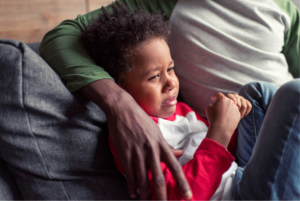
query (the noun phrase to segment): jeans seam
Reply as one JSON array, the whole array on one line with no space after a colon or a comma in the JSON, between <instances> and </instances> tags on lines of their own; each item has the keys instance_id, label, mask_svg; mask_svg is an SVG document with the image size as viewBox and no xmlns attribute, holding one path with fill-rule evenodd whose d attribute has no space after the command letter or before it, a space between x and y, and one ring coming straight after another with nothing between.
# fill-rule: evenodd
<instances>
[{"instance_id":1,"label":"jeans seam","mask_svg":"<svg viewBox=\"0 0 300 201\"><path fill-rule=\"evenodd\" d=\"M24 47L20 47L23 46L22 43L20 43L18 49L21 50L22 60L22 64L21 71L22 71L21 75L22 82L21 80L22 86L21 88L22 92L22 104L25 111L26 117L28 124L29 130L32 136L34 137L37 148L38 148L39 154L41 156L43 164L46 170L47 174L50 179L54 179L53 178L50 173L47 166L43 155L41 151L38 143L34 134L32 130L29 114L27 109L24 103L24 95L25 97L24 88L24 69L23 69L25 64L24 59Z\"/></svg>"},{"instance_id":2,"label":"jeans seam","mask_svg":"<svg viewBox=\"0 0 300 201\"><path fill-rule=\"evenodd\" d=\"M275 192L274 189L275 188L277 183L276 183L278 175L278 173L281 171L278 171L281 166L279 165L282 164L283 156L282 158L283 152L284 154L287 146L287 143L285 143L283 150L281 153L280 160L277 167L275 176L274 177L274 185L272 185L272 192ZM296 121L299 114L297 114L293 121L292 126L291 128L293 128L294 125ZM286 140L286 142L288 141L291 135L291 129L290 130L290 131ZM268 199L270 200L273 198L271 197ZM269 195L272 196L272 195L273 194Z\"/></svg>"},{"instance_id":3,"label":"jeans seam","mask_svg":"<svg viewBox=\"0 0 300 201\"><path fill-rule=\"evenodd\" d=\"M255 107L252 107L252 114L253 112L252 119L252 124L251 125L254 132L251 132L251 135L254 141L254 145L255 144L257 139L256 134L257 130L256 132L255 117ZM252 99L252 105L254 105L254 101L256 100Z\"/></svg>"}]
</instances>

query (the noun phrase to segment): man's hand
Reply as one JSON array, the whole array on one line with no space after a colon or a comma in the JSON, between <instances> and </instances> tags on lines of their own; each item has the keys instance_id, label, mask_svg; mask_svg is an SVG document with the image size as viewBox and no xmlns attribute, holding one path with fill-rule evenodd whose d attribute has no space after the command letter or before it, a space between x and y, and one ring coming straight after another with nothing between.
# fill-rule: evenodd
<instances>
[{"instance_id":1,"label":"man's hand","mask_svg":"<svg viewBox=\"0 0 300 201\"><path fill-rule=\"evenodd\" d=\"M241 118L243 118L248 115L252 108L252 106L250 102L248 100L241 96L235 93L236 94L227 94L226 97L227 97L234 101L236 105L239 109L241 116Z\"/></svg>"},{"instance_id":2,"label":"man's hand","mask_svg":"<svg viewBox=\"0 0 300 201\"><path fill-rule=\"evenodd\" d=\"M213 104L209 105L206 109L206 114L208 119L209 125L209 129L206 137L211 139L217 142L227 148L228 145L232 135L238 124L241 118L241 114L238 107L236 105L231 99L227 98L224 94L220 93L217 93L211 97L213 101L215 101Z\"/></svg>"},{"instance_id":3,"label":"man's hand","mask_svg":"<svg viewBox=\"0 0 300 201\"><path fill-rule=\"evenodd\" d=\"M158 127L152 119L145 113L128 93L123 90L110 79L103 79L89 84L81 89L80 92L83 96L99 105L102 110L106 113L110 137L113 145L117 153L126 175L129 196L134 198L138 195L136 189L139 188L140 200L149 199L149 184L147 170L150 169L152 173L152 177L157 200L167 200L166 192L165 179L161 169L160 162L164 161L172 173L182 194L185 199L190 199L192 195L189 185L182 170L181 166L176 159L169 146L164 139Z\"/></svg>"}]
</instances>

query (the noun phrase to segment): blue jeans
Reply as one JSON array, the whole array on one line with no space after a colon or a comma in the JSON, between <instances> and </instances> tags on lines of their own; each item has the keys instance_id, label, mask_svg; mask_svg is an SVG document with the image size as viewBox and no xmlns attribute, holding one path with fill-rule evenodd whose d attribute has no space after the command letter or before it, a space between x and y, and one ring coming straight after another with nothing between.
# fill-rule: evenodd
<instances>
[{"instance_id":1,"label":"blue jeans","mask_svg":"<svg viewBox=\"0 0 300 201\"><path fill-rule=\"evenodd\" d=\"M278 89L270 84L261 82L251 83L246 85L241 89L240 94L252 103L252 109L248 116L242 119L238 127L238 137L237 158L239 167L236 174L235 199L241 200L254 199L279 200L283 199L288 200L300 200L300 140L299 119L300 107L299 103L300 91L300 78L287 83Z\"/></svg>"}]
</instances>

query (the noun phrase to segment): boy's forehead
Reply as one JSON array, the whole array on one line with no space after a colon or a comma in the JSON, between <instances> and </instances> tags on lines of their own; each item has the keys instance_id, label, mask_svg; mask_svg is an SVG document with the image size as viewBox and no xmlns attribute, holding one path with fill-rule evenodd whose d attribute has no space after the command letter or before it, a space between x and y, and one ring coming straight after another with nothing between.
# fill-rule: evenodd
<instances>
[{"instance_id":1,"label":"boy's forehead","mask_svg":"<svg viewBox=\"0 0 300 201\"><path fill-rule=\"evenodd\" d=\"M133 68L132 73L137 74L141 74L138 76L145 76L151 72L159 70L164 67L169 67L167 66L173 65L173 61L171 57L169 48L166 42L162 39L156 38L146 43L137 49L136 53L133 56Z\"/></svg>"}]
</instances>

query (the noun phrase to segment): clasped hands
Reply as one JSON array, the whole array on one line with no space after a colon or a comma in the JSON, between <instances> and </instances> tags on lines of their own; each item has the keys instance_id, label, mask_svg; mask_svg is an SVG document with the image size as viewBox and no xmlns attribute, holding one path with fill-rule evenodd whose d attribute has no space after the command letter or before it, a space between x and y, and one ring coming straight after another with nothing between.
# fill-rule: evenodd
<instances>
[{"instance_id":1,"label":"clasped hands","mask_svg":"<svg viewBox=\"0 0 300 201\"><path fill-rule=\"evenodd\" d=\"M210 98L215 102L209 105L206 109L206 113L209 124L209 129L206 137L211 139L217 142L226 148L227 147L234 132L238 125L239 121L247 115L248 115L251 110L252 106L250 102L241 96L237 94L229 94L225 95L219 92Z\"/></svg>"}]
</instances>

